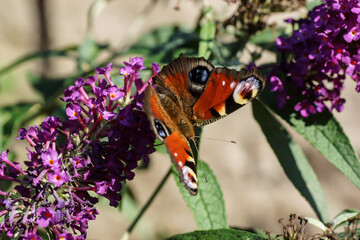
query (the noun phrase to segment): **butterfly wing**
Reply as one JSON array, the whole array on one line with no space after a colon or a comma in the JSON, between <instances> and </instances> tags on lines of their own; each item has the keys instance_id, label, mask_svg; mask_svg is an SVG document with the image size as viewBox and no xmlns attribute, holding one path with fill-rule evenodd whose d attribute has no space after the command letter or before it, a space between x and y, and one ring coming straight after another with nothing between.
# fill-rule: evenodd
<instances>
[{"instance_id":1,"label":"butterfly wing","mask_svg":"<svg viewBox=\"0 0 360 240\"><path fill-rule=\"evenodd\" d=\"M153 87L149 86L145 91L145 95L143 108L147 115L153 130L159 139L163 141L170 155L170 156L178 171L181 179L179 180L184 182L186 187L192 195L197 195L197 182L196 167L192 152L187 139L181 131L176 123L176 119L180 119L185 116L180 108L175 104L165 95L159 95ZM178 118L174 114L173 112L178 113ZM169 110L169 105L173 105L170 108L174 111ZM189 123L192 130L193 130L190 121Z\"/></svg>"},{"instance_id":2,"label":"butterfly wing","mask_svg":"<svg viewBox=\"0 0 360 240\"><path fill-rule=\"evenodd\" d=\"M224 117L240 108L258 96L265 87L266 79L256 68L250 71L243 70L239 71L238 71L224 67L220 68L215 68L211 71L206 85L201 95L193 106L193 119L195 127L207 124Z\"/></svg>"},{"instance_id":3,"label":"butterfly wing","mask_svg":"<svg viewBox=\"0 0 360 240\"><path fill-rule=\"evenodd\" d=\"M191 108L201 95L206 84L207 78L197 72L201 71L209 74L215 67L208 61L202 57L200 58L189 58L182 54L176 59L175 59L169 64L163 67L159 74L154 77L154 82L156 86L156 91L161 95L165 95L178 105L188 116L192 113Z\"/></svg>"},{"instance_id":4,"label":"butterfly wing","mask_svg":"<svg viewBox=\"0 0 360 240\"><path fill-rule=\"evenodd\" d=\"M189 144L189 140L194 140L195 136L193 126L199 126L207 124L223 117L241 107L256 97L263 89L265 85L265 77L260 74L257 70L247 71L241 71L231 70L227 68L216 68L208 61L203 58L189 58L181 53L180 57L174 60L168 65L164 66L160 73L154 77L154 82L157 88L150 86L146 89L143 109L144 108L152 127L158 138L164 142L170 155L172 160L180 174L181 178L189 192L194 195L197 193L197 184L196 165Z\"/></svg>"},{"instance_id":5,"label":"butterfly wing","mask_svg":"<svg viewBox=\"0 0 360 240\"><path fill-rule=\"evenodd\" d=\"M203 74L199 74L199 71L209 74L214 68L212 64L203 58L189 58L182 54L176 59L169 64L163 67L161 71L153 78L156 89L151 86L148 87L145 93L144 105L144 109L158 138L164 142L173 162L177 168L182 180L189 191L193 195L197 193L197 184L196 165L189 144L189 140L193 140L195 137L193 126L193 122L191 121L192 107L200 96L206 83L207 78Z\"/></svg>"},{"instance_id":6,"label":"butterfly wing","mask_svg":"<svg viewBox=\"0 0 360 240\"><path fill-rule=\"evenodd\" d=\"M238 71L224 67L215 68L212 63L203 58L189 58L181 53L180 57L174 60L168 65L164 66L162 71L153 79L157 87L156 91L160 94L166 95L181 108L188 117L194 126L201 126L210 123L231 113L243 106L259 95L265 86L266 78L255 68L250 71L243 70Z\"/></svg>"},{"instance_id":7,"label":"butterfly wing","mask_svg":"<svg viewBox=\"0 0 360 240\"><path fill-rule=\"evenodd\" d=\"M179 173L181 182L184 182L185 186L192 195L196 195L198 190L197 178L196 169L196 164L191 151L188 140L182 135L178 132L174 132L164 139L164 143L166 146L173 162L175 165Z\"/></svg>"}]
</instances>

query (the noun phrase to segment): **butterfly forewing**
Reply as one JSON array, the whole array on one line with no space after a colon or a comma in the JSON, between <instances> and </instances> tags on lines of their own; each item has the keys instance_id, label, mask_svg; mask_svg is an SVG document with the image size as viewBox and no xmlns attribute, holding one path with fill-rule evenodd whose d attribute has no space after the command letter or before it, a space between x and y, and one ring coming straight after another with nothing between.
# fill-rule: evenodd
<instances>
[{"instance_id":1,"label":"butterfly forewing","mask_svg":"<svg viewBox=\"0 0 360 240\"><path fill-rule=\"evenodd\" d=\"M174 60L168 65L164 66L159 74L154 77L154 82L157 87L157 92L161 94L165 94L169 96L175 103L182 107L185 111L189 110L188 114L190 114L191 107L197 100L201 95L207 83L207 79L202 75L196 74L201 70L203 70L199 72L206 72L209 74L214 67L211 63L203 58L189 58L182 54L181 53L180 57Z\"/></svg>"}]
</instances>

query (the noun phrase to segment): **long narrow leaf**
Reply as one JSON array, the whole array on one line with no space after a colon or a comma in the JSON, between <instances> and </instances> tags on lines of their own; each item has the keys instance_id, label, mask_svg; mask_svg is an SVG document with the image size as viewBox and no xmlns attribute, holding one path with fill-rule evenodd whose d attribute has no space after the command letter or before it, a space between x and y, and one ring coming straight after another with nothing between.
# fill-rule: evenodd
<instances>
[{"instance_id":1,"label":"long narrow leaf","mask_svg":"<svg viewBox=\"0 0 360 240\"><path fill-rule=\"evenodd\" d=\"M335 229L340 228L338 227L342 225L341 224L356 216L360 214L360 211L355 209L346 209L340 213L331 221L333 229Z\"/></svg>"},{"instance_id":2,"label":"long narrow leaf","mask_svg":"<svg viewBox=\"0 0 360 240\"><path fill-rule=\"evenodd\" d=\"M19 59L0 69L0 75L1 75L13 69L19 65L28 61L35 59L41 58L60 57L74 57L72 56L71 56L70 51L75 50L75 47L73 46L60 50L48 50L40 52L38 52L24 56Z\"/></svg>"},{"instance_id":3,"label":"long narrow leaf","mask_svg":"<svg viewBox=\"0 0 360 240\"><path fill-rule=\"evenodd\" d=\"M222 229L218 230L198 231L177 235L167 239L170 240L217 240L221 239L232 240L262 240L267 239L255 233L248 232L243 230L231 229Z\"/></svg>"},{"instance_id":4,"label":"long narrow leaf","mask_svg":"<svg viewBox=\"0 0 360 240\"><path fill-rule=\"evenodd\" d=\"M195 221L200 229L205 230L209 229L213 229L228 228L226 211L225 210L225 205L222 192L220 187L215 176L209 166L204 162L202 162L204 172L201 167L198 167L198 173L199 185L198 194L195 196L191 196L182 183L179 182L179 176L174 166L173 169L173 174L179 188L180 192L189 208L193 214ZM205 182L204 170L205 171L208 182ZM200 160L197 166L201 166Z\"/></svg>"},{"instance_id":5,"label":"long narrow leaf","mask_svg":"<svg viewBox=\"0 0 360 240\"><path fill-rule=\"evenodd\" d=\"M295 186L310 204L320 219L324 222L328 222L329 220L327 206L324 194L321 186L311 166L298 145L294 141L288 132L272 114L258 101L253 101L253 113L256 120L261 127L269 143L280 162L286 174Z\"/></svg>"},{"instance_id":6,"label":"long narrow leaf","mask_svg":"<svg viewBox=\"0 0 360 240\"><path fill-rule=\"evenodd\" d=\"M327 112L328 113L321 114L311 117L308 119L299 119L291 115L288 121L298 133L300 133L307 140L323 155L335 166L350 180L360 189L360 161L355 151L348 138L345 134L339 122L334 118L332 114Z\"/></svg>"},{"instance_id":7,"label":"long narrow leaf","mask_svg":"<svg viewBox=\"0 0 360 240\"><path fill-rule=\"evenodd\" d=\"M271 94L267 93L268 94L262 94L261 99L265 99L262 101L271 107L272 110L287 122L301 135L310 143L330 162L336 167L356 186L360 189L360 161L355 150L340 124L331 113L327 112L310 116L306 118L300 116L300 115L293 112L294 103L289 102L286 108L280 111L276 106L276 102Z\"/></svg>"}]
</instances>

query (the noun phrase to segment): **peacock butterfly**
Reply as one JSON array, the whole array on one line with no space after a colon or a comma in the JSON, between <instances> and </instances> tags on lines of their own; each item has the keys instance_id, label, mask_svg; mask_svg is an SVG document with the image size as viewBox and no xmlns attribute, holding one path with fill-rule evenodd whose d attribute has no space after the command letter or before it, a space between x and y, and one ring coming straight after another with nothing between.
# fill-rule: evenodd
<instances>
[{"instance_id":1,"label":"peacock butterfly","mask_svg":"<svg viewBox=\"0 0 360 240\"><path fill-rule=\"evenodd\" d=\"M208 61L202 57L198 58L189 58L182 54L176 59L164 67L153 79L155 87L149 85L145 92L143 108L147 115L152 128L158 139L164 142L171 157L172 161L175 165L185 186L192 195L196 195L198 187L196 169L196 164L188 141L195 141L194 126L200 126L205 125L224 117L245 105L259 95L265 86L266 78L256 69L249 71L244 70L238 71L224 67L215 67Z\"/></svg>"}]
</instances>

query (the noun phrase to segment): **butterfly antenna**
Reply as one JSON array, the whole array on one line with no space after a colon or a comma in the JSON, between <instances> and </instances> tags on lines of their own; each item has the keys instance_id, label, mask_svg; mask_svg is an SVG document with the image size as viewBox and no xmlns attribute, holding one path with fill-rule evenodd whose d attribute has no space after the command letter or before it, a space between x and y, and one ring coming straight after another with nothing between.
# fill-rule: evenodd
<instances>
[{"instance_id":1,"label":"butterfly antenna","mask_svg":"<svg viewBox=\"0 0 360 240\"><path fill-rule=\"evenodd\" d=\"M237 142L233 140L228 140L213 138L209 138L205 137L201 136L203 137L196 136L194 137L200 139L200 138L209 140L213 140L226 142L230 143L237 144Z\"/></svg>"},{"instance_id":2,"label":"butterfly antenna","mask_svg":"<svg viewBox=\"0 0 360 240\"><path fill-rule=\"evenodd\" d=\"M200 162L201 167L204 173L204 177L207 184L208 181L204 167L202 161L199 160ZM195 149L197 153L197 154L198 157L196 158L200 159L199 154L200 154L198 149L197 146L197 145L194 139L192 141L194 145Z\"/></svg>"}]
</instances>

